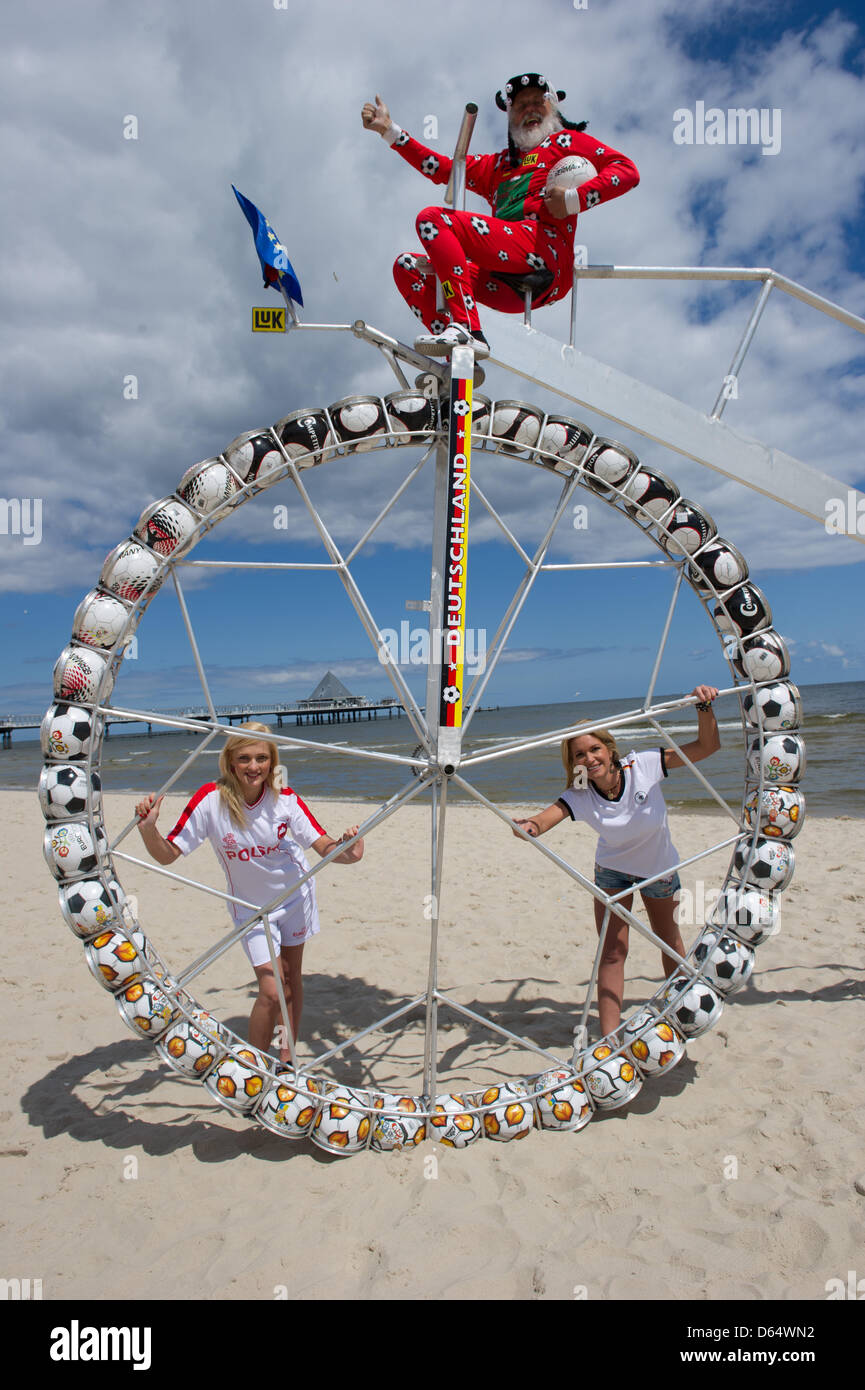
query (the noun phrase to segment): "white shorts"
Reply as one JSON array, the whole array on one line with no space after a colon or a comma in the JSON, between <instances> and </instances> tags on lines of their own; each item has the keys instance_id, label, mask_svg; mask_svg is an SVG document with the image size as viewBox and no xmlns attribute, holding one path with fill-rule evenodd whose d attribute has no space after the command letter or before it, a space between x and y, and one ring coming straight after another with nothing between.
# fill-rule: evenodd
<instances>
[{"instance_id":1,"label":"white shorts","mask_svg":"<svg viewBox=\"0 0 865 1390\"><path fill-rule=\"evenodd\" d=\"M298 910L270 917L269 922L274 951L278 958L281 948L301 945L320 931L317 909L312 903L305 912L302 907ZM253 968L272 963L263 924L259 921L242 939L243 948Z\"/></svg>"}]
</instances>

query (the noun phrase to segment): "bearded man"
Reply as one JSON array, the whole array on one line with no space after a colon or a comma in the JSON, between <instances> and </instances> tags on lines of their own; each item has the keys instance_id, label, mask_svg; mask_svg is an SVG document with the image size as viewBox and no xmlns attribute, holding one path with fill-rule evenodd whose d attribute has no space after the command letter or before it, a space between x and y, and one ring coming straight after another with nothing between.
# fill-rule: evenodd
<instances>
[{"instance_id":1,"label":"bearded man","mask_svg":"<svg viewBox=\"0 0 865 1390\"><path fill-rule=\"evenodd\" d=\"M519 283L527 273L536 277L532 307L551 303L565 296L572 287L573 249L578 214L629 191L639 183L639 173L630 158L585 133L585 122L576 125L564 118L558 105L567 93L554 90L540 73L527 73L512 78L496 96L497 106L508 114L508 148L497 154L467 155L466 187L489 201L494 216L483 216L439 206L425 207L415 223L426 254L402 253L394 264L394 277L399 291L430 332L415 339L415 350L430 356L447 356L455 345L471 342L477 359L488 356L489 347L481 330L478 303L506 312L521 312L525 301ZM438 185L449 182L453 161L425 147L394 123L379 95L362 109L363 126L376 132L419 172ZM550 169L569 154L588 158L598 174L577 188L545 188ZM436 277L442 283L445 311L436 308Z\"/></svg>"}]
</instances>

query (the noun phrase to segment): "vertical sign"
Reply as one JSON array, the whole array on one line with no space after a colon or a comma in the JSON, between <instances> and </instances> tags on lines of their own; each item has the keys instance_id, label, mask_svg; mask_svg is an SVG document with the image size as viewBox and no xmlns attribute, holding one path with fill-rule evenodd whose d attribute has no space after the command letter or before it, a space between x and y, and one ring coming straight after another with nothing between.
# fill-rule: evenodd
<instances>
[{"instance_id":1,"label":"vertical sign","mask_svg":"<svg viewBox=\"0 0 865 1390\"><path fill-rule=\"evenodd\" d=\"M439 724L438 759L440 764L459 762L463 716L467 560L474 354L470 348L455 348L452 354L448 452L445 553L442 569L443 593L441 672L439 695Z\"/></svg>"}]
</instances>

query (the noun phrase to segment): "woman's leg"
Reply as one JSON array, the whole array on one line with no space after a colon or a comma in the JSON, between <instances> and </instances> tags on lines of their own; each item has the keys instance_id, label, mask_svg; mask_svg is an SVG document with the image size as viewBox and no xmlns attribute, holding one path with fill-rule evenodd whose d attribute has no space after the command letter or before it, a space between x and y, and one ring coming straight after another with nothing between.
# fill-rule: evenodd
<instances>
[{"instance_id":1,"label":"woman's leg","mask_svg":"<svg viewBox=\"0 0 865 1390\"><path fill-rule=\"evenodd\" d=\"M650 925L654 933L681 955L685 956L685 950L675 913L678 902L678 894L663 898L655 898L642 895ZM661 958L663 973L668 979L679 966L673 957L661 952Z\"/></svg>"},{"instance_id":2,"label":"woman's leg","mask_svg":"<svg viewBox=\"0 0 865 1390\"><path fill-rule=\"evenodd\" d=\"M259 992L250 1016L248 1038L251 1045L258 1050L269 1051L279 1012L279 999L272 966L268 963L254 968L259 988Z\"/></svg>"},{"instance_id":3,"label":"woman's leg","mask_svg":"<svg viewBox=\"0 0 865 1390\"><path fill-rule=\"evenodd\" d=\"M300 945L282 948L280 957L287 1008L294 1041L298 1040L303 1003L303 991L302 962L304 946ZM280 1061L290 1061L290 1052L286 1040L280 1051Z\"/></svg>"},{"instance_id":4,"label":"woman's leg","mask_svg":"<svg viewBox=\"0 0 865 1390\"><path fill-rule=\"evenodd\" d=\"M607 927L597 978L598 990L598 1004L601 1034L605 1035L615 1030L620 1023L624 988L624 969L629 943L629 928L625 920L611 913ZM602 903L595 899L594 906L596 926L600 936L606 909ZM620 901L626 911L632 907L633 894Z\"/></svg>"}]
</instances>

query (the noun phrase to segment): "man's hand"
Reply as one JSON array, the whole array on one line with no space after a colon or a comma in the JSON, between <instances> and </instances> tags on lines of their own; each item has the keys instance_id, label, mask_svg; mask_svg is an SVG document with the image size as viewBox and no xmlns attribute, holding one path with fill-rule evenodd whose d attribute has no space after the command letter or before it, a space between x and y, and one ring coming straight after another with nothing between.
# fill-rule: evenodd
<instances>
[{"instance_id":1,"label":"man's hand","mask_svg":"<svg viewBox=\"0 0 865 1390\"><path fill-rule=\"evenodd\" d=\"M362 109L362 121L364 128L371 130L382 136L391 126L391 118L388 108L377 93L374 104L369 102L365 103Z\"/></svg>"},{"instance_id":2,"label":"man's hand","mask_svg":"<svg viewBox=\"0 0 865 1390\"><path fill-rule=\"evenodd\" d=\"M558 187L545 189L543 195L543 199L546 210L555 218L564 219L568 214L565 202L565 188Z\"/></svg>"}]
</instances>

